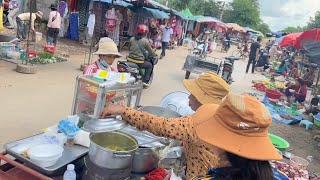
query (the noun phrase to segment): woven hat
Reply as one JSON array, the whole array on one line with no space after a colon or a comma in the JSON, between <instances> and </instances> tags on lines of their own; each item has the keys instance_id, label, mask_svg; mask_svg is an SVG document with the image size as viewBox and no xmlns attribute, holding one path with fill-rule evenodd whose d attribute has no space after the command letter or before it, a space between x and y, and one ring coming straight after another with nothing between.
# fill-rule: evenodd
<instances>
[{"instance_id":1,"label":"woven hat","mask_svg":"<svg viewBox=\"0 0 320 180\"><path fill-rule=\"evenodd\" d=\"M207 72L205 73L194 80L183 80L183 83L186 88L191 94L195 96L198 101L202 104L219 104L224 97L228 94L230 89L229 84L228 84L220 77L216 74L211 72Z\"/></svg>"},{"instance_id":2,"label":"woven hat","mask_svg":"<svg viewBox=\"0 0 320 180\"><path fill-rule=\"evenodd\" d=\"M104 37L100 39L98 45L98 50L93 54L100 55L116 55L118 58L121 57L123 56L118 52L118 50L117 46L112 39L105 37Z\"/></svg>"},{"instance_id":3,"label":"woven hat","mask_svg":"<svg viewBox=\"0 0 320 180\"><path fill-rule=\"evenodd\" d=\"M267 108L254 97L247 95L238 95L230 93L226 97L220 106L215 104L209 104L201 106L193 116L195 123L195 130L197 135L201 141L242 157L254 160L281 160L282 156L278 152L270 140L268 134L268 128L272 122L271 116Z\"/></svg>"},{"instance_id":4,"label":"woven hat","mask_svg":"<svg viewBox=\"0 0 320 180\"><path fill-rule=\"evenodd\" d=\"M43 12L39 11L38 10L35 14L42 19L43 17Z\"/></svg>"}]
</instances>

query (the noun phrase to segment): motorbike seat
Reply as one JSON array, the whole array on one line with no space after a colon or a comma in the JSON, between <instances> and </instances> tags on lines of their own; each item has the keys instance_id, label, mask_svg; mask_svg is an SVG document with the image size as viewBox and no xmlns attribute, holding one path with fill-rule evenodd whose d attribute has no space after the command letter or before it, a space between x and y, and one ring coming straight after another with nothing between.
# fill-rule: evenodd
<instances>
[{"instance_id":1,"label":"motorbike seat","mask_svg":"<svg viewBox=\"0 0 320 180\"><path fill-rule=\"evenodd\" d=\"M239 57L229 56L230 57L225 57L226 60L233 61L241 59Z\"/></svg>"},{"instance_id":2,"label":"motorbike seat","mask_svg":"<svg viewBox=\"0 0 320 180\"><path fill-rule=\"evenodd\" d=\"M125 65L132 68L137 68L138 70L139 66L137 64L129 61L120 61L117 63Z\"/></svg>"}]
</instances>

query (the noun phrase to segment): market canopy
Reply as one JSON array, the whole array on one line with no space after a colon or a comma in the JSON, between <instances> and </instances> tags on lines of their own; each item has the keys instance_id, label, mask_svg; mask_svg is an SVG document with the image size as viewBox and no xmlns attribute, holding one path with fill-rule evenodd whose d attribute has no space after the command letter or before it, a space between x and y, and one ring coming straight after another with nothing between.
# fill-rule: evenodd
<instances>
[{"instance_id":1,"label":"market canopy","mask_svg":"<svg viewBox=\"0 0 320 180\"><path fill-rule=\"evenodd\" d=\"M279 44L282 40L284 37L283 35L282 37L276 38L275 41L274 45L279 45Z\"/></svg>"},{"instance_id":2,"label":"market canopy","mask_svg":"<svg viewBox=\"0 0 320 180\"><path fill-rule=\"evenodd\" d=\"M285 36L284 36L282 40L279 44L280 47L293 46L296 44L296 41L298 37L303 33L301 32L297 33L292 33Z\"/></svg>"},{"instance_id":3,"label":"market canopy","mask_svg":"<svg viewBox=\"0 0 320 180\"><path fill-rule=\"evenodd\" d=\"M187 8L183 10L182 13L184 16L188 17L192 17L193 15L190 10L191 9Z\"/></svg>"},{"instance_id":4,"label":"market canopy","mask_svg":"<svg viewBox=\"0 0 320 180\"><path fill-rule=\"evenodd\" d=\"M308 43L306 44L302 47L301 52L305 54L305 56L307 56L310 63L314 63L318 65L319 67L320 63L320 41L316 41L318 42L314 42Z\"/></svg>"},{"instance_id":5,"label":"market canopy","mask_svg":"<svg viewBox=\"0 0 320 180\"><path fill-rule=\"evenodd\" d=\"M155 9L147 8L148 7L145 7L141 8L132 8L131 10L136 13L143 16L143 17L159 19L168 19L170 18L168 14L165 12Z\"/></svg>"},{"instance_id":6,"label":"market canopy","mask_svg":"<svg viewBox=\"0 0 320 180\"><path fill-rule=\"evenodd\" d=\"M243 32L247 32L244 28L239 25L235 23L226 23L226 26L230 29L235 30L233 31Z\"/></svg>"},{"instance_id":7,"label":"market canopy","mask_svg":"<svg viewBox=\"0 0 320 180\"><path fill-rule=\"evenodd\" d=\"M295 48L300 49L306 44L312 42L320 41L320 29L311 29L313 30L309 30L304 32L298 37L294 46Z\"/></svg>"},{"instance_id":8,"label":"market canopy","mask_svg":"<svg viewBox=\"0 0 320 180\"><path fill-rule=\"evenodd\" d=\"M198 17L196 20L196 21L201 23L202 22L210 22L223 23L221 21L216 18L207 16L201 16L203 17Z\"/></svg>"},{"instance_id":9,"label":"market canopy","mask_svg":"<svg viewBox=\"0 0 320 180\"><path fill-rule=\"evenodd\" d=\"M116 1L110 0L92 0L95 2L103 2L111 4L118 6L129 7L133 7L133 5L125 1L121 0L114 0Z\"/></svg>"}]
</instances>

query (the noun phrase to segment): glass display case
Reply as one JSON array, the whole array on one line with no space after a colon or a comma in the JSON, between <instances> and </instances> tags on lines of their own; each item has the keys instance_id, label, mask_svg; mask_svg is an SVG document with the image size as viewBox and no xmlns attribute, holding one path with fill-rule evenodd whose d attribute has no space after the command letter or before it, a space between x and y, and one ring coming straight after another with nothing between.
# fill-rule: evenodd
<instances>
[{"instance_id":1,"label":"glass display case","mask_svg":"<svg viewBox=\"0 0 320 180\"><path fill-rule=\"evenodd\" d=\"M136 108L139 104L143 87L142 83L141 81L137 81L133 78L127 83L118 83L113 81L109 81L102 79L98 79L92 75L82 75L77 77L74 97L72 109L72 114L80 117L80 125L91 119L99 119L99 116L106 104L120 104L125 105L132 108Z\"/></svg>"}]
</instances>

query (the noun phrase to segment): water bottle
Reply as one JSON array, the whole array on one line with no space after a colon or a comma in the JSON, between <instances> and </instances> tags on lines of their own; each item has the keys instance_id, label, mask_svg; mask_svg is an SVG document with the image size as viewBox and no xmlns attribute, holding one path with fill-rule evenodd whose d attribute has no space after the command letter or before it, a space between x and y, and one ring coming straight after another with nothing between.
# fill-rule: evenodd
<instances>
[{"instance_id":1,"label":"water bottle","mask_svg":"<svg viewBox=\"0 0 320 180\"><path fill-rule=\"evenodd\" d=\"M75 169L75 166L72 164L68 164L67 169L65 172L63 176L63 180L76 180L76 173L74 169Z\"/></svg>"}]
</instances>

